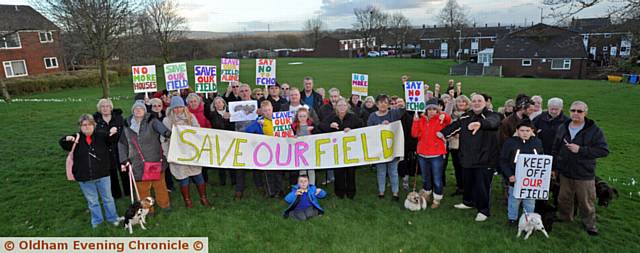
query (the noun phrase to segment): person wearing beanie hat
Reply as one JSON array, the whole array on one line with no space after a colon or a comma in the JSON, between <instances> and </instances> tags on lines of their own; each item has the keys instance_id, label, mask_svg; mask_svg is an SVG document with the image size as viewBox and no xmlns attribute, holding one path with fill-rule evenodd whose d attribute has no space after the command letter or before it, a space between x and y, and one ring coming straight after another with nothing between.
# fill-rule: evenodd
<instances>
[{"instance_id":1,"label":"person wearing beanie hat","mask_svg":"<svg viewBox=\"0 0 640 253\"><path fill-rule=\"evenodd\" d=\"M444 190L443 181L444 158L447 152L444 136L438 133L451 123L451 117L447 113L442 112L437 98L432 98L426 102L425 114L419 115L417 111L415 112L412 127L412 136L417 139L417 147L418 163L421 170L423 181L423 188L427 193L427 201L431 201L431 195L433 192L433 200L431 208L438 208L443 197Z\"/></svg>"},{"instance_id":2,"label":"person wearing beanie hat","mask_svg":"<svg viewBox=\"0 0 640 253\"><path fill-rule=\"evenodd\" d=\"M189 184L192 179L196 185L199 193L201 205L211 209L211 205L208 200L206 194L206 184L203 175L201 166L184 165L173 163L169 163L170 172L179 182L183 199L187 208L193 208L189 190ZM167 116L164 118L163 123L166 128L171 129L175 126L179 125L196 127L200 127L198 120L187 108L182 98L178 96L173 96L169 107L167 111ZM162 137L161 140L165 157L167 157L171 139Z\"/></svg>"},{"instance_id":3,"label":"person wearing beanie hat","mask_svg":"<svg viewBox=\"0 0 640 253\"><path fill-rule=\"evenodd\" d=\"M515 226L520 204L522 202L523 207L527 213L533 213L535 208L535 199L516 199L513 192L515 181L516 183L515 172L515 165L519 154L543 154L543 148L541 140L534 136L534 129L531 123L527 118L517 125L516 137L515 135L506 140L502 148L500 155L500 166L504 176L508 181L508 209L507 213L509 225Z\"/></svg>"},{"instance_id":4,"label":"person wearing beanie hat","mask_svg":"<svg viewBox=\"0 0 640 253\"><path fill-rule=\"evenodd\" d=\"M142 180L145 174L144 167L145 162L164 162L160 140L160 136L167 138L171 136L171 130L166 128L156 117L149 113L143 101L136 101L132 107L132 115L127 118L124 123L124 128L118 144L119 156L121 167L125 168L130 166L132 170L139 194L141 199L151 196L151 188L153 188L155 193L155 198L159 207L165 210L170 210L170 202L163 171L158 179L154 180ZM154 212L153 207L149 213Z\"/></svg>"}]
</instances>

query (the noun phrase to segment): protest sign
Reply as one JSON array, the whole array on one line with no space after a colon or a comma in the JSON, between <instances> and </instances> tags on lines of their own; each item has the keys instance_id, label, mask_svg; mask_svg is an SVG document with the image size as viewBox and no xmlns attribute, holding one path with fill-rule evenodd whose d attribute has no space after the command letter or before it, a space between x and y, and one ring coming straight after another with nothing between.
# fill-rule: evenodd
<instances>
[{"instance_id":1,"label":"protest sign","mask_svg":"<svg viewBox=\"0 0 640 253\"><path fill-rule=\"evenodd\" d=\"M408 81L404 83L405 95L406 106L406 110L411 111L415 111L424 112L426 104L425 105L424 88L424 81Z\"/></svg>"},{"instance_id":2,"label":"protest sign","mask_svg":"<svg viewBox=\"0 0 640 253\"><path fill-rule=\"evenodd\" d=\"M291 125L293 120L294 113L290 111L280 111L278 112L273 112L272 117L274 136L279 137L293 137L294 135Z\"/></svg>"},{"instance_id":3,"label":"protest sign","mask_svg":"<svg viewBox=\"0 0 640 253\"><path fill-rule=\"evenodd\" d=\"M156 72L155 65L147 65L143 66L132 66L132 76L134 93L153 92L157 91Z\"/></svg>"},{"instance_id":4,"label":"protest sign","mask_svg":"<svg viewBox=\"0 0 640 253\"><path fill-rule=\"evenodd\" d=\"M275 85L276 79L276 59L256 59L256 85L263 85L268 86Z\"/></svg>"},{"instance_id":5,"label":"protest sign","mask_svg":"<svg viewBox=\"0 0 640 253\"><path fill-rule=\"evenodd\" d=\"M404 156L404 138L401 121L396 121L389 124L353 129L347 133L343 131L292 138L281 138L269 136L177 125L173 126L168 157L168 161L172 163L197 166L222 168L272 170L304 170L330 168L353 167L390 161Z\"/></svg>"},{"instance_id":6,"label":"protest sign","mask_svg":"<svg viewBox=\"0 0 640 253\"><path fill-rule=\"evenodd\" d=\"M168 91L183 89L189 88L188 81L187 70L187 66L185 62L175 63L164 64L164 68L165 76L166 87Z\"/></svg>"},{"instance_id":7,"label":"protest sign","mask_svg":"<svg viewBox=\"0 0 640 253\"><path fill-rule=\"evenodd\" d=\"M221 79L220 77L221 82L235 82L239 81L240 60L239 59L235 59L221 58L221 66L220 71Z\"/></svg>"},{"instance_id":8,"label":"protest sign","mask_svg":"<svg viewBox=\"0 0 640 253\"><path fill-rule=\"evenodd\" d=\"M247 101L240 101L230 102L229 104L230 122L246 121L251 120L255 120L257 117L257 100L249 100Z\"/></svg>"},{"instance_id":9,"label":"protest sign","mask_svg":"<svg viewBox=\"0 0 640 253\"><path fill-rule=\"evenodd\" d=\"M368 76L367 74L363 74L353 73L352 76L352 95L354 95L367 96L368 92Z\"/></svg>"},{"instance_id":10,"label":"protest sign","mask_svg":"<svg viewBox=\"0 0 640 253\"><path fill-rule=\"evenodd\" d=\"M513 192L516 199L534 199L547 200L549 196L549 189L551 176L553 157L548 155L526 154L519 154L516 159L516 168L515 175L516 179Z\"/></svg>"},{"instance_id":11,"label":"protest sign","mask_svg":"<svg viewBox=\"0 0 640 253\"><path fill-rule=\"evenodd\" d=\"M216 66L200 65L196 65L194 68L195 90L196 93L202 93L217 92L217 85Z\"/></svg>"}]
</instances>

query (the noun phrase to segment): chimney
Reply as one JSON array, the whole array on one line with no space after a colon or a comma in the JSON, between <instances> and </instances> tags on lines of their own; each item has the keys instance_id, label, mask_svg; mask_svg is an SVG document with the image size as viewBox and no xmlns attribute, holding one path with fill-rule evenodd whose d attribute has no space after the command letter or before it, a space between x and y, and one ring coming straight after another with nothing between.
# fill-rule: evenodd
<instances>
[{"instance_id":1,"label":"chimney","mask_svg":"<svg viewBox=\"0 0 640 253\"><path fill-rule=\"evenodd\" d=\"M433 24L433 28L436 28L438 26L434 25Z\"/></svg>"},{"instance_id":2,"label":"chimney","mask_svg":"<svg viewBox=\"0 0 640 253\"><path fill-rule=\"evenodd\" d=\"M423 24L422 27L422 29L425 29L425 24Z\"/></svg>"},{"instance_id":3,"label":"chimney","mask_svg":"<svg viewBox=\"0 0 640 253\"><path fill-rule=\"evenodd\" d=\"M498 22L497 26L500 27L500 22Z\"/></svg>"},{"instance_id":4,"label":"chimney","mask_svg":"<svg viewBox=\"0 0 640 253\"><path fill-rule=\"evenodd\" d=\"M473 25L474 29L476 27L476 23L474 21Z\"/></svg>"},{"instance_id":5,"label":"chimney","mask_svg":"<svg viewBox=\"0 0 640 253\"><path fill-rule=\"evenodd\" d=\"M489 27L488 26L487 22L486 24L485 22L485 28Z\"/></svg>"}]
</instances>

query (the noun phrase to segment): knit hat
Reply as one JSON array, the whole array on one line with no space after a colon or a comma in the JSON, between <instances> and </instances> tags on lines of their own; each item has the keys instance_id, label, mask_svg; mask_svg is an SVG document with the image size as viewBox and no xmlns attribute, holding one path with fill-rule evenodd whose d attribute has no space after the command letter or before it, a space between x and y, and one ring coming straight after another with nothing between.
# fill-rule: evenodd
<instances>
[{"instance_id":1,"label":"knit hat","mask_svg":"<svg viewBox=\"0 0 640 253\"><path fill-rule=\"evenodd\" d=\"M139 107L143 108L146 114L147 110L147 108L143 100L136 100L133 105L131 109L132 114L136 108Z\"/></svg>"},{"instance_id":2,"label":"knit hat","mask_svg":"<svg viewBox=\"0 0 640 253\"><path fill-rule=\"evenodd\" d=\"M176 107L184 107L186 106L184 100L179 96L172 96L171 99L170 106L169 104L168 110L171 110Z\"/></svg>"},{"instance_id":3,"label":"knit hat","mask_svg":"<svg viewBox=\"0 0 640 253\"><path fill-rule=\"evenodd\" d=\"M438 109L440 108L438 103L438 99L436 98L432 98L427 101L426 100L425 110L427 110L431 108L435 108Z\"/></svg>"}]
</instances>

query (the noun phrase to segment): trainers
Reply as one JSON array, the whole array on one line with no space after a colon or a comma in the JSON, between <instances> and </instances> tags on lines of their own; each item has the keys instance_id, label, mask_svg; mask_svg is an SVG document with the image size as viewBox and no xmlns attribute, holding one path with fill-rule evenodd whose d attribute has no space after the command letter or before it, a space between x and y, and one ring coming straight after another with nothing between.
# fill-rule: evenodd
<instances>
[{"instance_id":1,"label":"trainers","mask_svg":"<svg viewBox=\"0 0 640 253\"><path fill-rule=\"evenodd\" d=\"M475 219L475 221L480 222L486 221L488 218L487 216L481 213L478 213Z\"/></svg>"},{"instance_id":2,"label":"trainers","mask_svg":"<svg viewBox=\"0 0 640 253\"><path fill-rule=\"evenodd\" d=\"M453 206L456 208L459 209L470 209L473 207L468 206L463 203L460 203Z\"/></svg>"},{"instance_id":3,"label":"trainers","mask_svg":"<svg viewBox=\"0 0 640 253\"><path fill-rule=\"evenodd\" d=\"M593 236L598 236L599 232L598 234L598 231L594 230L587 230L588 235Z\"/></svg>"}]
</instances>

